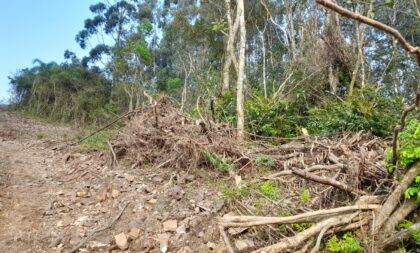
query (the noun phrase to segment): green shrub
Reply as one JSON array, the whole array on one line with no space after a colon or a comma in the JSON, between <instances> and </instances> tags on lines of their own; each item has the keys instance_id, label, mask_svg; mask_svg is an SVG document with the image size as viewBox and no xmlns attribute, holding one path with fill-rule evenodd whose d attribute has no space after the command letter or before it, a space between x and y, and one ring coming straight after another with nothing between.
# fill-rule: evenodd
<instances>
[{"instance_id":1,"label":"green shrub","mask_svg":"<svg viewBox=\"0 0 420 253\"><path fill-rule=\"evenodd\" d=\"M402 104L398 99L381 96L377 90L371 87L367 87L363 89L356 90L353 96L344 101L329 101L316 108L309 110L309 119L307 123L307 127L311 134L328 134L343 131L360 131L362 130L369 131L378 136L388 136L397 123L398 116L401 112Z\"/></svg>"},{"instance_id":2,"label":"green shrub","mask_svg":"<svg viewBox=\"0 0 420 253\"><path fill-rule=\"evenodd\" d=\"M37 133L36 135L36 139L39 140L41 140L45 138L45 134L43 133Z\"/></svg>"},{"instance_id":3,"label":"green shrub","mask_svg":"<svg viewBox=\"0 0 420 253\"><path fill-rule=\"evenodd\" d=\"M115 131L113 130L103 130L92 136L83 141L82 140L81 146L82 150L87 151L103 151L108 149L108 146L107 141L108 141L115 135ZM81 138L82 137L78 136L80 140Z\"/></svg>"},{"instance_id":4,"label":"green shrub","mask_svg":"<svg viewBox=\"0 0 420 253\"><path fill-rule=\"evenodd\" d=\"M279 189L270 181L266 181L260 186L260 190L263 195L268 198L271 199L275 200L279 198Z\"/></svg>"},{"instance_id":5,"label":"green shrub","mask_svg":"<svg viewBox=\"0 0 420 253\"><path fill-rule=\"evenodd\" d=\"M310 197L310 193L309 190L306 189L302 191L300 195L300 200L304 203L305 203L309 202L311 195Z\"/></svg>"},{"instance_id":6,"label":"green shrub","mask_svg":"<svg viewBox=\"0 0 420 253\"><path fill-rule=\"evenodd\" d=\"M349 233L344 234L342 240L338 240L336 236L334 236L329 239L327 243L327 249L332 252L352 253L359 252L363 251L364 248L361 246L359 241L353 238L353 236L351 232L347 232Z\"/></svg>"},{"instance_id":7,"label":"green shrub","mask_svg":"<svg viewBox=\"0 0 420 253\"><path fill-rule=\"evenodd\" d=\"M398 139L398 161L396 167L401 168L406 168L411 166L416 162L420 161L420 120L416 119L411 119L408 123L404 130L399 134ZM417 176L412 184L406 189L405 194L405 198L409 199L413 197L417 198L418 201L420 201L420 176ZM385 158L388 163L388 170L391 172L395 170L395 166L393 166L390 162L392 158L392 152L390 148L386 151L386 156Z\"/></svg>"},{"instance_id":8,"label":"green shrub","mask_svg":"<svg viewBox=\"0 0 420 253\"><path fill-rule=\"evenodd\" d=\"M258 156L255 158L255 162L256 164L265 166L269 168L275 167L275 163L272 157L268 155L260 155L262 156Z\"/></svg>"},{"instance_id":9,"label":"green shrub","mask_svg":"<svg viewBox=\"0 0 420 253\"><path fill-rule=\"evenodd\" d=\"M215 154L207 150L203 150L202 152L207 159L212 165L214 167L219 170L219 171L224 172L231 170L234 166L234 165L230 160L225 158L223 159L220 158Z\"/></svg>"}]
</instances>

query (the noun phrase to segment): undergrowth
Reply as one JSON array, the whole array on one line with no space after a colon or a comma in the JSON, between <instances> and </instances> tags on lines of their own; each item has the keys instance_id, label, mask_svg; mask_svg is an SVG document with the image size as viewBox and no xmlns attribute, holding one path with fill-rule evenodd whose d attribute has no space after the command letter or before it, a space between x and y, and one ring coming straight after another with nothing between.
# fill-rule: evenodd
<instances>
[{"instance_id":1,"label":"undergrowth","mask_svg":"<svg viewBox=\"0 0 420 253\"><path fill-rule=\"evenodd\" d=\"M115 135L116 134L116 130L110 129L112 130L103 130L81 142L80 148L84 151L103 151L108 149L107 141L111 140ZM82 134L80 133L75 137L80 140L87 134Z\"/></svg>"}]
</instances>

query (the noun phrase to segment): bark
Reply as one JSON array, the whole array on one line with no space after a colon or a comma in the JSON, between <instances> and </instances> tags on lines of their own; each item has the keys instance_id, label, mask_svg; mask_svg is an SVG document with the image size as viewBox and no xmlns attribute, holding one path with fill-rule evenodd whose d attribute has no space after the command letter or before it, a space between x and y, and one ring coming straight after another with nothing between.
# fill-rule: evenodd
<instances>
[{"instance_id":1,"label":"bark","mask_svg":"<svg viewBox=\"0 0 420 253\"><path fill-rule=\"evenodd\" d=\"M420 162L418 162L407 171L404 176L402 180L396 188L387 199L382 208L376 210L375 215L376 219L373 225L373 231L377 234L381 232L381 229L385 222L387 221L391 214L400 202L401 197L407 188L420 173Z\"/></svg>"},{"instance_id":2,"label":"bark","mask_svg":"<svg viewBox=\"0 0 420 253\"><path fill-rule=\"evenodd\" d=\"M408 200L393 213L392 214L383 226L383 227L381 231L383 238L385 238L392 234L395 230L395 226L402 222L406 217L420 205L420 202L415 199L411 199L409 200Z\"/></svg>"},{"instance_id":3,"label":"bark","mask_svg":"<svg viewBox=\"0 0 420 253\"><path fill-rule=\"evenodd\" d=\"M239 55L238 66L237 89L237 109L236 107L237 115L237 139L239 142L243 142L244 138L244 79L245 57L246 37L246 33L244 11L244 0L237 0L237 15L241 18L239 19L240 27L240 36Z\"/></svg>"},{"instance_id":4,"label":"bark","mask_svg":"<svg viewBox=\"0 0 420 253\"><path fill-rule=\"evenodd\" d=\"M227 15L228 27L228 38L226 46L226 55L224 64L223 69L223 79L222 94L226 94L229 90L230 84L230 72L232 63L237 70L237 62L234 50L235 37L239 28L239 16L237 15L234 22L232 22L231 4L231 0L225 0L225 6Z\"/></svg>"}]
</instances>

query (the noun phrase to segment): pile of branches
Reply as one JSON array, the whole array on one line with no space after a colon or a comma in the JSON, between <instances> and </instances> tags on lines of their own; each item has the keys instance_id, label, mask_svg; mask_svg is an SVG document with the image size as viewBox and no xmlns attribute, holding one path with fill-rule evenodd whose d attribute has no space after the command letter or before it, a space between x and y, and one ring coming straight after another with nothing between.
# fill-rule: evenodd
<instances>
[{"instance_id":1,"label":"pile of branches","mask_svg":"<svg viewBox=\"0 0 420 253\"><path fill-rule=\"evenodd\" d=\"M262 247L252 252L318 252L323 238L341 231L361 230L365 238L369 238L374 252L381 252L385 248L396 245L399 241L409 238L410 234L419 224L415 224L412 228L395 233L395 226L400 223L419 206L419 202L415 200L404 200L404 192L420 171L420 165L415 165L407 171L401 171L399 176L403 178L398 185L390 178L384 162L384 156L387 145L384 141L367 133L346 133L341 136L317 138L306 137L301 140L278 146L265 144L251 150L249 156L254 157L269 155L273 160L277 171L253 180L253 182L260 182L266 180L275 180L280 182L281 192L287 197L266 209L274 210L284 202L293 215L281 217L271 216L255 216L252 212L252 207L255 202L251 198L243 200L240 206L246 207L241 213L247 213L252 215L231 216L231 214L218 219L220 229L229 253L235 252L225 229L240 228L244 231L248 228L258 226L287 225L299 223L314 224L304 231L297 233L287 233L274 244ZM303 208L300 204L299 195L303 189L308 189L313 197Z\"/></svg>"},{"instance_id":2,"label":"pile of branches","mask_svg":"<svg viewBox=\"0 0 420 253\"><path fill-rule=\"evenodd\" d=\"M232 128L228 124L220 123L202 119L196 120L176 109L169 97L164 96L151 105L144 107L133 113L128 118L127 125L119 135L118 139L114 147L118 150L124 150L124 154L130 159L134 161L133 168L146 164L154 164L159 163L158 168L165 167L184 169L188 169L211 165L209 158L209 154L214 156L222 162L228 157L236 160L242 157L240 146L237 145Z\"/></svg>"}]
</instances>

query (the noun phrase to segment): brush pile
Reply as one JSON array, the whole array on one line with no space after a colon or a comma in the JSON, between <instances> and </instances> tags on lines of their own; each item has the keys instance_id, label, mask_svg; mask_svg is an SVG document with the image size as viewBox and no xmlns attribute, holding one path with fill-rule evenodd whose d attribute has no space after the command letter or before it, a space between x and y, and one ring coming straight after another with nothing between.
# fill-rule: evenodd
<instances>
[{"instance_id":1,"label":"brush pile","mask_svg":"<svg viewBox=\"0 0 420 253\"><path fill-rule=\"evenodd\" d=\"M388 216L397 207L401 192L385 201L385 195L392 191L393 181L389 179L384 160L386 145L384 141L367 133L344 133L339 136L318 138L305 136L290 140L275 139L257 140L242 144L236 142L234 128L228 124L215 122L207 119L195 120L176 109L169 98L163 97L153 105L141 108L130 116L126 125L113 147L132 163L132 168L147 166L185 170L192 172L197 168L215 168L222 172L229 172L230 177L226 181L226 186L234 198L229 201L228 211L236 211L233 215L225 216L218 219L221 235L229 252L235 252L229 240L237 238L254 238L256 252L305 252L312 246L312 252L317 252L323 237L340 231L356 230L364 229L364 236L370 236L368 225L375 215L381 217L380 211L382 202L396 202L385 208ZM375 234L384 240L383 236L376 233L384 225L388 232L393 232L394 226L380 217ZM267 225L271 228L262 232L269 237L256 236L258 231L249 227ZM306 227L300 232L291 228L290 224L313 224ZM226 229L243 227L242 232L226 234ZM282 233L274 226L287 226ZM262 205L261 198L265 199Z\"/></svg>"}]
</instances>

